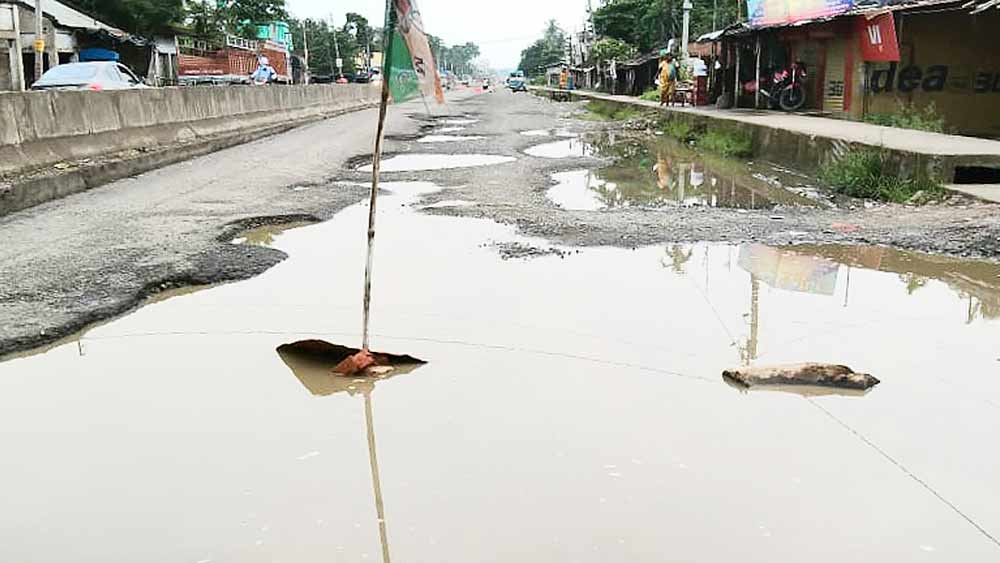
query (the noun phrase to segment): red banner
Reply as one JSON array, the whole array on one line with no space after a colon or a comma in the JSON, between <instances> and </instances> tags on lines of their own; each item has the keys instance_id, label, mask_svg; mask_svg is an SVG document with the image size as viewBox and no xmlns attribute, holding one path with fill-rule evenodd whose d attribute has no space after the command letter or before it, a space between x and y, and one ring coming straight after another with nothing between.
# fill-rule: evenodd
<instances>
[{"instance_id":1,"label":"red banner","mask_svg":"<svg viewBox=\"0 0 1000 563\"><path fill-rule=\"evenodd\" d=\"M861 16L857 18L858 29L861 39L862 60L873 62L900 62L900 54L894 22L893 14L889 12L872 17Z\"/></svg>"}]
</instances>

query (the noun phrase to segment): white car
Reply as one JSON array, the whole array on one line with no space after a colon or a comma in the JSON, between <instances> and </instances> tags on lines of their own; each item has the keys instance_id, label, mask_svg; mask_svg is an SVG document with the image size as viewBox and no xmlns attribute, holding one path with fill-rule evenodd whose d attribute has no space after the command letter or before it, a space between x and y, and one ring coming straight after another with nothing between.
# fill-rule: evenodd
<instances>
[{"instance_id":1,"label":"white car","mask_svg":"<svg viewBox=\"0 0 1000 563\"><path fill-rule=\"evenodd\" d=\"M144 83L130 70L126 66L116 62L108 61L84 62L62 64L52 68L44 73L42 77L31 86L31 90L92 90L97 91L148 88Z\"/></svg>"}]
</instances>

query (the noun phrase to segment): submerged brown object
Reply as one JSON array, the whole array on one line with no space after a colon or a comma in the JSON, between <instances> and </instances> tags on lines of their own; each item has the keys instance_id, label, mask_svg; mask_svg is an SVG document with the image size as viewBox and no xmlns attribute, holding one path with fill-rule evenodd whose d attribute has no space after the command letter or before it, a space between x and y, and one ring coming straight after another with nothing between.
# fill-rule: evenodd
<instances>
[{"instance_id":1,"label":"submerged brown object","mask_svg":"<svg viewBox=\"0 0 1000 563\"><path fill-rule=\"evenodd\" d=\"M317 340L306 340L280 346L277 350L284 360L291 357L307 360L314 369L318 366L328 366L324 369L328 375L344 377L359 376L383 376L388 369L395 370L407 367L414 367L425 364L423 360L407 355L397 355L378 352L370 352Z\"/></svg>"},{"instance_id":2,"label":"submerged brown object","mask_svg":"<svg viewBox=\"0 0 1000 563\"><path fill-rule=\"evenodd\" d=\"M847 366L827 364L805 363L779 366L746 367L723 371L723 378L746 387L773 385L795 385L829 387L848 389L866 390L881 382L869 374L857 373Z\"/></svg>"}]
</instances>

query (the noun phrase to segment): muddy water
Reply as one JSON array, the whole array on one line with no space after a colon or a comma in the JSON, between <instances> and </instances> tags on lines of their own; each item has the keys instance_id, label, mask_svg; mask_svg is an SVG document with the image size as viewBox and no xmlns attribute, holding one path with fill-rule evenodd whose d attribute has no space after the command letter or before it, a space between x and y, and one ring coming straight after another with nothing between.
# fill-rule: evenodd
<instances>
[{"instance_id":1,"label":"muddy water","mask_svg":"<svg viewBox=\"0 0 1000 563\"><path fill-rule=\"evenodd\" d=\"M525 150L526 154L539 157L548 158L585 157L594 155L595 150L593 146L587 142L576 139L568 139L534 146Z\"/></svg>"},{"instance_id":2,"label":"muddy water","mask_svg":"<svg viewBox=\"0 0 1000 563\"><path fill-rule=\"evenodd\" d=\"M614 159L612 165L596 170L582 170L554 175L557 184L548 193L549 198L560 207L578 210L593 210L635 206L652 207L667 205L700 206L752 209L769 209L779 205L796 205L813 206L823 202L801 195L805 193L815 194L815 190L806 185L807 179L786 170L721 158L696 152L672 140L662 139L657 142L642 142L631 139L606 135L589 137L582 141L572 140L535 147L550 152L546 156L556 157L597 155Z\"/></svg>"},{"instance_id":3,"label":"muddy water","mask_svg":"<svg viewBox=\"0 0 1000 563\"><path fill-rule=\"evenodd\" d=\"M378 561L386 551L395 561L524 561L606 562L717 561L997 561L1000 548L984 534L999 535L1000 451L992 447L1000 421L1000 268L866 248L681 245L628 250L604 248L524 260L499 260L496 242L549 247L492 223L418 214L416 194L434 189L426 184L388 184L380 215L374 293L375 347L425 357L430 365L378 383L356 382L326 389L297 378L274 349L304 336L358 343L366 208L357 204L326 223L275 234L272 244L292 257L258 278L157 302L45 354L0 364L0 434L4 509L0 514L0 561ZM804 360L841 362L876 375L883 383L865 397L734 391L718 375L727 366ZM377 518L375 485L384 514L384 538ZM378 459L373 475L369 437Z\"/></svg>"},{"instance_id":4,"label":"muddy water","mask_svg":"<svg viewBox=\"0 0 1000 563\"><path fill-rule=\"evenodd\" d=\"M480 154L401 154L386 158L382 161L381 168L382 172L409 171L421 171L491 165L512 162L517 159L512 157ZM371 171L373 165L369 164L358 168L362 171Z\"/></svg>"},{"instance_id":5,"label":"muddy water","mask_svg":"<svg viewBox=\"0 0 1000 563\"><path fill-rule=\"evenodd\" d=\"M444 135L428 135L418 139L418 142L423 143L438 143L457 142L479 140L485 138L481 136Z\"/></svg>"}]
</instances>

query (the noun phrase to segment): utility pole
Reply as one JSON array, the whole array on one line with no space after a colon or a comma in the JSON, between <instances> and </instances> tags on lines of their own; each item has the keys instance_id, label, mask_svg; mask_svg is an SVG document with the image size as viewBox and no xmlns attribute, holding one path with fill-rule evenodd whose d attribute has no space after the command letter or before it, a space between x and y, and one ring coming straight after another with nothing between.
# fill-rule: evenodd
<instances>
[{"instance_id":1,"label":"utility pole","mask_svg":"<svg viewBox=\"0 0 1000 563\"><path fill-rule=\"evenodd\" d=\"M35 73L34 81L39 80L44 72L44 59L45 41L43 37L43 25L44 13L42 7L42 0L36 0L35 5L35 39L33 44L35 56Z\"/></svg>"},{"instance_id":2,"label":"utility pole","mask_svg":"<svg viewBox=\"0 0 1000 563\"><path fill-rule=\"evenodd\" d=\"M309 59L308 36L307 20L303 20L302 24L303 38L304 62L303 77L303 81L305 84L309 84Z\"/></svg>"},{"instance_id":3,"label":"utility pole","mask_svg":"<svg viewBox=\"0 0 1000 563\"><path fill-rule=\"evenodd\" d=\"M688 48L690 37L689 38L690 30L690 13L693 7L691 0L684 0L683 7L683 17L681 57L683 61L688 59Z\"/></svg>"},{"instance_id":4,"label":"utility pole","mask_svg":"<svg viewBox=\"0 0 1000 563\"><path fill-rule=\"evenodd\" d=\"M342 70L343 62L340 55L339 47L339 43L337 37L337 30L333 20L333 16L331 13L330 18L330 25L334 43L335 49L335 63L337 67L337 73L338 77L342 74Z\"/></svg>"}]
</instances>

